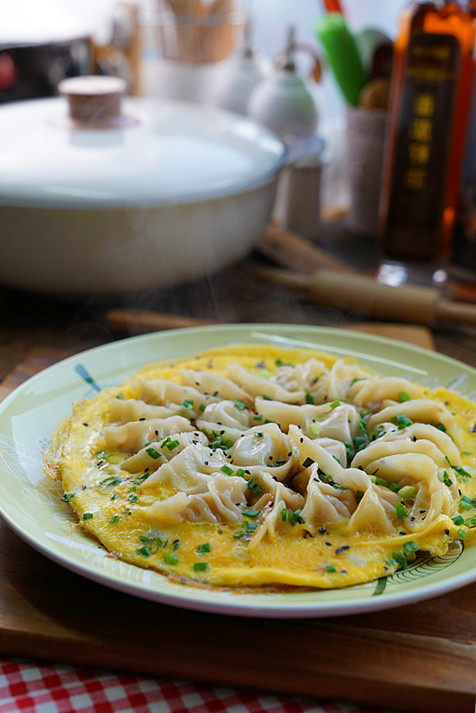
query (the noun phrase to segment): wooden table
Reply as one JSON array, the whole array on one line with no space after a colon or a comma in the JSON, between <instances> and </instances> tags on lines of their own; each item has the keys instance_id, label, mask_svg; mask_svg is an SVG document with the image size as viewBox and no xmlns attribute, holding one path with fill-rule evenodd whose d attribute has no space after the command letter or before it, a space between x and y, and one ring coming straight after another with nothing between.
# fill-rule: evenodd
<instances>
[{"instance_id":1,"label":"wooden table","mask_svg":"<svg viewBox=\"0 0 476 713\"><path fill-rule=\"evenodd\" d=\"M312 621L257 622L186 612L141 601L83 580L34 552L0 524L0 542L4 554L0 584L0 654L13 654L191 678L225 684L245 685L367 703L400 710L471 713L476 663L474 641L475 621L474 586L418 605L371 615ZM114 305L158 310L224 322L267 321L345 326L357 318L331 309L321 309L299 302L295 295L255 281L246 261L211 278L182 288L146 295L121 297ZM74 304L3 289L0 293L0 378L5 377L33 348L40 355L51 347L73 353L114 339L103 318L108 305L93 298ZM469 330L434 331L436 350L476 366L475 339ZM243 635L247 629L256 633L252 640ZM263 646L267 663L263 667Z\"/></svg>"}]
</instances>

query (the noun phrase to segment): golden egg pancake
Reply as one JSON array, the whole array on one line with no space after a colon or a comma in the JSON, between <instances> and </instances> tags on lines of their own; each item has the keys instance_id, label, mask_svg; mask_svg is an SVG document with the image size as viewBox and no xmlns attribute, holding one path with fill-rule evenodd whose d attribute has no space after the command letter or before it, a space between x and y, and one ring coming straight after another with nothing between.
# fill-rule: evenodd
<instances>
[{"instance_id":1,"label":"golden egg pancake","mask_svg":"<svg viewBox=\"0 0 476 713\"><path fill-rule=\"evenodd\" d=\"M475 449L476 405L455 393L441 389L434 392L397 377L381 377L350 359L340 360L320 352L253 345L239 345L213 350L176 361L147 366L120 387L103 389L96 397L76 403L72 415L58 425L45 460L47 471L62 482L64 495L83 527L117 557L141 567L151 568L188 584L219 587L344 587L387 576L411 562L419 552L443 556L454 539L469 542L476 531Z\"/></svg>"}]
</instances>

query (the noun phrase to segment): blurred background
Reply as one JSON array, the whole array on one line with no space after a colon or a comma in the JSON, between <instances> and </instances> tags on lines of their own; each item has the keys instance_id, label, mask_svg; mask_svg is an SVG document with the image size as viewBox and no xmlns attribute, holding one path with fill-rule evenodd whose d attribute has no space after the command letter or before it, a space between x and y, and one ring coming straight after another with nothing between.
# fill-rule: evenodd
<instances>
[{"instance_id":1,"label":"blurred background","mask_svg":"<svg viewBox=\"0 0 476 713\"><path fill-rule=\"evenodd\" d=\"M99 323L102 338L160 328L162 319L229 321L289 321L344 325L358 318L460 330L466 339L476 323L476 147L476 107L474 81L476 3L471 1L279 0L18 0L4 5L0 33L0 116L2 155L0 177L0 280L4 305L25 321L33 292L50 313L67 315L64 324Z\"/></svg>"}]
</instances>

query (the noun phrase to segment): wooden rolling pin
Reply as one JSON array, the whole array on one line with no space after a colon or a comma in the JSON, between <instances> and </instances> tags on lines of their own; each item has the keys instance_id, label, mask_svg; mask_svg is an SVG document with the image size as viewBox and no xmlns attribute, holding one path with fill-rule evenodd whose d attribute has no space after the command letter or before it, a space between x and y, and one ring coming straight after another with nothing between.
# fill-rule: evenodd
<instances>
[{"instance_id":1,"label":"wooden rolling pin","mask_svg":"<svg viewBox=\"0 0 476 713\"><path fill-rule=\"evenodd\" d=\"M455 322L472 325L476 325L476 306L460 302L452 302L440 296L436 289L416 286L402 286L394 287L379 283L373 278L362 275L321 268L312 275L308 275L271 268L258 268L255 274L264 281L291 288L296 288L304 292L309 300L321 306L332 307L347 312L364 314L373 318L391 321L408 322L430 326L440 322Z\"/></svg>"},{"instance_id":2,"label":"wooden rolling pin","mask_svg":"<svg viewBox=\"0 0 476 713\"><path fill-rule=\"evenodd\" d=\"M202 320L190 317L137 309L116 308L109 311L106 315L106 324L113 332L133 334L141 334L156 331L171 329L217 324L216 322Z\"/></svg>"}]
</instances>

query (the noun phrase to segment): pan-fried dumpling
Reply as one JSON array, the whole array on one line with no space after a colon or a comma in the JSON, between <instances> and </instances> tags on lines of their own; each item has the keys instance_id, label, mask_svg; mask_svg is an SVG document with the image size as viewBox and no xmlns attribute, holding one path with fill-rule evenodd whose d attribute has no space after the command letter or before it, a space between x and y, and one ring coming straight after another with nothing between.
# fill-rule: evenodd
<instances>
[{"instance_id":1,"label":"pan-fried dumpling","mask_svg":"<svg viewBox=\"0 0 476 713\"><path fill-rule=\"evenodd\" d=\"M245 481L238 477L229 477L218 474L206 481L206 490L200 493L190 494L180 492L164 500L159 500L152 505L143 508L145 516L155 525L164 526L186 521L195 523L234 524L241 522L243 512L246 508L246 500L245 495L247 486Z\"/></svg>"},{"instance_id":2,"label":"pan-fried dumpling","mask_svg":"<svg viewBox=\"0 0 476 713\"><path fill-rule=\"evenodd\" d=\"M92 533L110 550L135 565L175 574L176 581L232 586L280 585L330 587L353 585L392 574L419 550L435 555L445 554L451 542L464 538L467 547L476 513L476 494L471 463L474 405L447 391L432 392L397 376L380 377L353 362L305 350L286 350L257 344L246 347L236 345L168 363L147 366L123 385L107 388L91 400L76 405L73 415L59 426L46 464L62 479L66 502L71 502L84 528Z\"/></svg>"},{"instance_id":3,"label":"pan-fried dumpling","mask_svg":"<svg viewBox=\"0 0 476 713\"><path fill-rule=\"evenodd\" d=\"M413 440L418 439L424 439L433 443L450 463L457 466L461 465L461 457L459 451L451 437L438 428L430 424L414 423L402 430L394 426L378 439L380 441L391 441L404 438Z\"/></svg>"},{"instance_id":4,"label":"pan-fried dumpling","mask_svg":"<svg viewBox=\"0 0 476 713\"><path fill-rule=\"evenodd\" d=\"M117 423L126 423L146 419L166 418L166 417L180 414L183 408L178 405L161 406L157 405L147 404L143 401L134 399L126 399L112 398L109 403L109 421Z\"/></svg>"},{"instance_id":5,"label":"pan-fried dumpling","mask_svg":"<svg viewBox=\"0 0 476 713\"><path fill-rule=\"evenodd\" d=\"M105 446L110 450L117 450L133 453L138 451L147 443L170 435L194 430L192 425L189 420L181 416L172 416L161 419L149 419L142 421L136 421L118 426L107 426L104 430L104 436Z\"/></svg>"},{"instance_id":6,"label":"pan-fried dumpling","mask_svg":"<svg viewBox=\"0 0 476 713\"><path fill-rule=\"evenodd\" d=\"M146 470L152 472L156 470L166 461L176 457L178 453L191 445L200 445L204 446L208 445L208 439L201 431L189 431L181 433L175 433L166 438L149 443L135 454L126 459L122 464L123 469L135 473Z\"/></svg>"},{"instance_id":7,"label":"pan-fried dumpling","mask_svg":"<svg viewBox=\"0 0 476 713\"><path fill-rule=\"evenodd\" d=\"M278 480L283 480L288 476L297 462L297 451L290 440L279 428L275 423L250 428L242 434L230 450L231 461L235 466L244 467L252 473L265 469Z\"/></svg>"},{"instance_id":8,"label":"pan-fried dumpling","mask_svg":"<svg viewBox=\"0 0 476 713\"><path fill-rule=\"evenodd\" d=\"M235 400L250 401L250 395L233 381L222 376L208 372L191 370L181 370L180 372L185 384L189 386L194 387L203 394L218 398L220 400Z\"/></svg>"},{"instance_id":9,"label":"pan-fried dumpling","mask_svg":"<svg viewBox=\"0 0 476 713\"><path fill-rule=\"evenodd\" d=\"M217 402L221 398L203 394L195 388L188 386L183 386L174 382L162 380L151 380L142 378L135 380L132 384L132 389L135 397L151 404L168 405L173 404L182 405L186 402L191 402L193 411L199 413L201 409L209 403Z\"/></svg>"},{"instance_id":10,"label":"pan-fried dumpling","mask_svg":"<svg viewBox=\"0 0 476 713\"><path fill-rule=\"evenodd\" d=\"M335 362L330 371L320 377L318 381L310 387L310 392L316 403L329 402L346 399L347 393L353 383L358 379L365 379L374 377L372 373L353 363L349 363L342 359Z\"/></svg>"},{"instance_id":11,"label":"pan-fried dumpling","mask_svg":"<svg viewBox=\"0 0 476 713\"><path fill-rule=\"evenodd\" d=\"M201 417L196 420L197 427L207 433L211 434L215 432L235 442L244 431L249 428L253 418L253 413L244 401L240 401L225 400L212 404L210 404L205 408Z\"/></svg>"},{"instance_id":12,"label":"pan-fried dumpling","mask_svg":"<svg viewBox=\"0 0 476 713\"><path fill-rule=\"evenodd\" d=\"M270 380L275 382L287 390L293 392L310 390L309 389L319 378L325 371L325 366L322 362L315 359L310 359L305 362L295 366L284 364L270 377Z\"/></svg>"},{"instance_id":13,"label":"pan-fried dumpling","mask_svg":"<svg viewBox=\"0 0 476 713\"><path fill-rule=\"evenodd\" d=\"M252 396L263 396L287 403L298 403L305 400L305 392L303 389L289 390L270 378L267 378L254 374L238 364L234 363L227 366L227 372L230 378L238 384Z\"/></svg>"},{"instance_id":14,"label":"pan-fried dumpling","mask_svg":"<svg viewBox=\"0 0 476 713\"><path fill-rule=\"evenodd\" d=\"M391 422L398 421L398 417L402 415L410 419L410 421L417 421L436 425L441 424L453 439L458 446L460 442L454 418L444 405L433 400L421 398L412 400L399 404L389 406L374 414L368 419L368 426L370 430L375 430L378 425L384 422Z\"/></svg>"},{"instance_id":15,"label":"pan-fried dumpling","mask_svg":"<svg viewBox=\"0 0 476 713\"><path fill-rule=\"evenodd\" d=\"M371 407L379 406L385 400L390 400L399 401L399 395L403 393L412 398L417 398L421 392L420 388L404 379L393 377L375 377L364 379L358 379L351 384L347 393L347 398L359 406Z\"/></svg>"},{"instance_id":16,"label":"pan-fried dumpling","mask_svg":"<svg viewBox=\"0 0 476 713\"><path fill-rule=\"evenodd\" d=\"M283 430L287 430L291 424L297 425L309 436L314 438L318 436L337 439L344 442L351 441L357 432L360 417L358 409L352 405L344 403L336 406L331 404L313 405L309 404L299 405L286 404L278 401L268 401L258 397L255 401L256 410L264 419L278 423Z\"/></svg>"},{"instance_id":17,"label":"pan-fried dumpling","mask_svg":"<svg viewBox=\"0 0 476 713\"><path fill-rule=\"evenodd\" d=\"M148 491L165 482L169 484L177 491L195 487L198 478L202 483L202 475L210 476L214 473L220 473L220 469L227 464L227 460L222 450L213 450L202 445L189 445L167 462L163 462L155 473L150 476L140 487L141 490Z\"/></svg>"},{"instance_id":18,"label":"pan-fried dumpling","mask_svg":"<svg viewBox=\"0 0 476 713\"><path fill-rule=\"evenodd\" d=\"M330 411L330 405L326 404L317 406L308 404L300 405L289 404L274 400L267 400L259 397L255 399L255 407L256 411L265 421L268 420L276 423L286 432L291 424L297 425L306 430L309 423L317 421Z\"/></svg>"}]
</instances>

